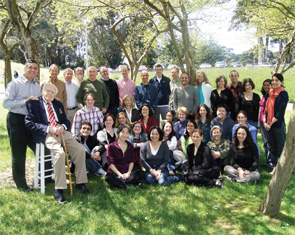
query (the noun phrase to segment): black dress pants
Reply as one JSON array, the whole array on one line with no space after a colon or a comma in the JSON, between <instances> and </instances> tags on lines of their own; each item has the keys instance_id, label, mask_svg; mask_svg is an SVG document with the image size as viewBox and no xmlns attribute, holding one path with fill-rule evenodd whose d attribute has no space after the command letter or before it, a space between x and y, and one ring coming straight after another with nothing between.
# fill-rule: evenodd
<instances>
[{"instance_id":1,"label":"black dress pants","mask_svg":"<svg viewBox=\"0 0 295 235\"><path fill-rule=\"evenodd\" d=\"M115 173L108 173L106 174L105 179L110 186L116 188L126 189L127 184L132 185L137 185L145 178L145 174L142 170L139 170L131 172L130 177L126 179L119 178Z\"/></svg>"},{"instance_id":2,"label":"black dress pants","mask_svg":"<svg viewBox=\"0 0 295 235\"><path fill-rule=\"evenodd\" d=\"M210 187L215 185L215 179L217 179L220 171L218 167L212 167L214 168L204 169L199 169L195 171L188 173L185 177L185 182L188 184L193 184L199 186L210 186Z\"/></svg>"},{"instance_id":3,"label":"black dress pants","mask_svg":"<svg viewBox=\"0 0 295 235\"><path fill-rule=\"evenodd\" d=\"M18 188L26 188L27 186L25 175L25 167L26 157L27 145L35 152L35 148L36 144L34 143L32 135L28 129L25 126L24 120L25 116L20 114L16 114L11 112L9 112L7 116L7 128L10 142L12 159L12 170L13 178Z\"/></svg>"}]
</instances>

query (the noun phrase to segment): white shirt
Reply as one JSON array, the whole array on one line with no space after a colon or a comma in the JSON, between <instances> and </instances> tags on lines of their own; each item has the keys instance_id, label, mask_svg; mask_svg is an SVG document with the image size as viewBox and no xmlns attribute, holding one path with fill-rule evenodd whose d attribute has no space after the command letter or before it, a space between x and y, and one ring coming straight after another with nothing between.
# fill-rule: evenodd
<instances>
[{"instance_id":1,"label":"white shirt","mask_svg":"<svg viewBox=\"0 0 295 235\"><path fill-rule=\"evenodd\" d=\"M78 94L78 89L79 89L78 85L74 83L73 82L69 83L65 81L67 96L67 108L70 109L78 106L76 98L77 92Z\"/></svg>"}]
</instances>

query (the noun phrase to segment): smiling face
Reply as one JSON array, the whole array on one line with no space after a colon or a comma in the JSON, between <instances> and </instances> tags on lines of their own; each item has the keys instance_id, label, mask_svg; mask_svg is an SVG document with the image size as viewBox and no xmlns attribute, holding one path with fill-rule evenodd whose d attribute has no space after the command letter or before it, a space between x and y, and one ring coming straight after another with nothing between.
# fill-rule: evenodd
<instances>
[{"instance_id":1,"label":"smiling face","mask_svg":"<svg viewBox=\"0 0 295 235\"><path fill-rule=\"evenodd\" d=\"M159 140L160 136L160 134L159 134L157 129L153 129L150 134L150 138L152 142L160 141Z\"/></svg>"},{"instance_id":2,"label":"smiling face","mask_svg":"<svg viewBox=\"0 0 295 235\"><path fill-rule=\"evenodd\" d=\"M147 84L148 84L149 75L148 71L144 71L141 73L142 83L146 85Z\"/></svg>"},{"instance_id":3,"label":"smiling face","mask_svg":"<svg viewBox=\"0 0 295 235\"><path fill-rule=\"evenodd\" d=\"M275 90L282 86L282 82L276 77L274 75L272 78L272 85L271 83L272 87L272 88L276 89Z\"/></svg>"},{"instance_id":4,"label":"smiling face","mask_svg":"<svg viewBox=\"0 0 295 235\"><path fill-rule=\"evenodd\" d=\"M179 71L178 73L177 69L173 68L171 70L171 75L173 79L173 80L177 80L179 77Z\"/></svg>"},{"instance_id":5,"label":"smiling face","mask_svg":"<svg viewBox=\"0 0 295 235\"><path fill-rule=\"evenodd\" d=\"M185 120L187 116L184 112L180 111L178 113L178 118L181 122Z\"/></svg>"},{"instance_id":6,"label":"smiling face","mask_svg":"<svg viewBox=\"0 0 295 235\"><path fill-rule=\"evenodd\" d=\"M129 129L125 127L126 128L122 128L124 129L118 134L118 138L122 141L126 141L128 139L130 132L129 134Z\"/></svg>"},{"instance_id":7,"label":"smiling face","mask_svg":"<svg viewBox=\"0 0 295 235\"><path fill-rule=\"evenodd\" d=\"M52 64L49 70L50 76L52 78L57 78L57 77L59 74L59 70L58 66L54 64L53 66Z\"/></svg>"},{"instance_id":8,"label":"smiling face","mask_svg":"<svg viewBox=\"0 0 295 235\"><path fill-rule=\"evenodd\" d=\"M138 123L134 125L133 130L136 135L138 135L142 132L142 128L140 123Z\"/></svg>"},{"instance_id":9,"label":"smiling face","mask_svg":"<svg viewBox=\"0 0 295 235\"><path fill-rule=\"evenodd\" d=\"M100 74L103 78L107 80L108 78L109 80L109 73L107 68L105 67L101 67L100 70Z\"/></svg>"},{"instance_id":10,"label":"smiling face","mask_svg":"<svg viewBox=\"0 0 295 235\"><path fill-rule=\"evenodd\" d=\"M246 123L247 119L247 118L243 113L239 113L237 116L237 118L238 124L243 125Z\"/></svg>"},{"instance_id":11,"label":"smiling face","mask_svg":"<svg viewBox=\"0 0 295 235\"><path fill-rule=\"evenodd\" d=\"M173 116L169 111L166 115L166 120L170 122L172 122L174 118Z\"/></svg>"},{"instance_id":12,"label":"smiling face","mask_svg":"<svg viewBox=\"0 0 295 235\"><path fill-rule=\"evenodd\" d=\"M195 127L193 123L192 122L188 122L187 125L187 127L186 128L188 133L192 133L195 129Z\"/></svg>"},{"instance_id":13,"label":"smiling face","mask_svg":"<svg viewBox=\"0 0 295 235\"><path fill-rule=\"evenodd\" d=\"M223 107L219 107L217 110L217 115L219 119L224 119L225 118L227 113L225 108Z\"/></svg>"},{"instance_id":14,"label":"smiling face","mask_svg":"<svg viewBox=\"0 0 295 235\"><path fill-rule=\"evenodd\" d=\"M27 67L26 65L24 69L24 74L26 78L30 81L31 81L37 76L38 72L38 65L35 63L29 63L28 65L27 63Z\"/></svg>"},{"instance_id":15,"label":"smiling face","mask_svg":"<svg viewBox=\"0 0 295 235\"><path fill-rule=\"evenodd\" d=\"M163 68L160 66L159 66L155 68L157 76L160 77L162 77L163 73Z\"/></svg>"},{"instance_id":16,"label":"smiling face","mask_svg":"<svg viewBox=\"0 0 295 235\"><path fill-rule=\"evenodd\" d=\"M234 71L235 72L231 72L230 75L231 82L235 84L238 82L239 77L238 73Z\"/></svg>"},{"instance_id":17,"label":"smiling face","mask_svg":"<svg viewBox=\"0 0 295 235\"><path fill-rule=\"evenodd\" d=\"M164 131L164 135L167 136L172 132L172 127L171 123L167 122L168 123L165 123L163 131Z\"/></svg>"},{"instance_id":18,"label":"smiling face","mask_svg":"<svg viewBox=\"0 0 295 235\"><path fill-rule=\"evenodd\" d=\"M88 70L88 76L91 81L97 80L96 79L96 77L98 73L96 68L94 67L89 67Z\"/></svg>"},{"instance_id":19,"label":"smiling face","mask_svg":"<svg viewBox=\"0 0 295 235\"><path fill-rule=\"evenodd\" d=\"M212 136L214 140L220 140L222 135L221 131L219 131L221 130L217 128L212 131Z\"/></svg>"},{"instance_id":20,"label":"smiling face","mask_svg":"<svg viewBox=\"0 0 295 235\"><path fill-rule=\"evenodd\" d=\"M93 107L95 102L94 98L90 95L88 95L85 100L85 103L87 108L92 108Z\"/></svg>"},{"instance_id":21,"label":"smiling face","mask_svg":"<svg viewBox=\"0 0 295 235\"><path fill-rule=\"evenodd\" d=\"M128 78L128 71L129 73L127 66L122 66L121 71L121 73L124 78Z\"/></svg>"},{"instance_id":22,"label":"smiling face","mask_svg":"<svg viewBox=\"0 0 295 235\"><path fill-rule=\"evenodd\" d=\"M104 124L105 126L110 128L111 127L113 126L114 122L112 117L110 116L108 116L105 121Z\"/></svg>"},{"instance_id":23,"label":"smiling face","mask_svg":"<svg viewBox=\"0 0 295 235\"><path fill-rule=\"evenodd\" d=\"M127 120L124 114L119 114L118 119L119 125L126 124L127 124Z\"/></svg>"},{"instance_id":24,"label":"smiling face","mask_svg":"<svg viewBox=\"0 0 295 235\"><path fill-rule=\"evenodd\" d=\"M247 134L245 130L241 128L239 128L237 132L237 138L239 142L239 143L243 143L245 140L247 136Z\"/></svg>"},{"instance_id":25,"label":"smiling face","mask_svg":"<svg viewBox=\"0 0 295 235\"><path fill-rule=\"evenodd\" d=\"M218 88L223 89L225 86L225 82L224 78L221 78L219 82L217 83L218 87Z\"/></svg>"},{"instance_id":26,"label":"smiling face","mask_svg":"<svg viewBox=\"0 0 295 235\"><path fill-rule=\"evenodd\" d=\"M202 119L206 119L207 111L203 106L201 106L199 112L200 115Z\"/></svg>"},{"instance_id":27,"label":"smiling face","mask_svg":"<svg viewBox=\"0 0 295 235\"><path fill-rule=\"evenodd\" d=\"M42 93L43 99L48 102L52 102L54 99L56 95L56 87L52 84L46 84L43 88Z\"/></svg>"},{"instance_id":28,"label":"smiling face","mask_svg":"<svg viewBox=\"0 0 295 235\"><path fill-rule=\"evenodd\" d=\"M269 92L271 88L271 84L270 83L266 81L266 82L263 83L263 89L267 94Z\"/></svg>"},{"instance_id":29,"label":"smiling face","mask_svg":"<svg viewBox=\"0 0 295 235\"><path fill-rule=\"evenodd\" d=\"M68 69L68 71L67 69L64 75L65 79L66 82L71 83L73 75L73 74L72 70Z\"/></svg>"},{"instance_id":30,"label":"smiling face","mask_svg":"<svg viewBox=\"0 0 295 235\"><path fill-rule=\"evenodd\" d=\"M190 80L188 74L182 74L181 77L181 82L183 87L185 87L189 86L189 82Z\"/></svg>"},{"instance_id":31,"label":"smiling face","mask_svg":"<svg viewBox=\"0 0 295 235\"><path fill-rule=\"evenodd\" d=\"M141 112L142 116L144 117L148 117L149 115L149 108L147 106L143 106Z\"/></svg>"},{"instance_id":32,"label":"smiling face","mask_svg":"<svg viewBox=\"0 0 295 235\"><path fill-rule=\"evenodd\" d=\"M202 73L200 71L197 75L197 82L200 86L203 82L204 80L204 77Z\"/></svg>"},{"instance_id":33,"label":"smiling face","mask_svg":"<svg viewBox=\"0 0 295 235\"><path fill-rule=\"evenodd\" d=\"M86 137L88 137L90 135L91 131L91 127L89 125L85 124L84 123L80 129L80 132L81 136Z\"/></svg>"},{"instance_id":34,"label":"smiling face","mask_svg":"<svg viewBox=\"0 0 295 235\"><path fill-rule=\"evenodd\" d=\"M200 135L199 132L194 132L192 135L192 140L195 145L200 145L200 144L202 140L203 136Z\"/></svg>"},{"instance_id":35,"label":"smiling face","mask_svg":"<svg viewBox=\"0 0 295 235\"><path fill-rule=\"evenodd\" d=\"M246 93L247 92L251 92L252 90L252 84L251 86L250 82L246 82L244 86L245 88Z\"/></svg>"},{"instance_id":36,"label":"smiling face","mask_svg":"<svg viewBox=\"0 0 295 235\"><path fill-rule=\"evenodd\" d=\"M129 97L125 99L125 106L127 107L131 107L132 105L132 98Z\"/></svg>"}]
</instances>

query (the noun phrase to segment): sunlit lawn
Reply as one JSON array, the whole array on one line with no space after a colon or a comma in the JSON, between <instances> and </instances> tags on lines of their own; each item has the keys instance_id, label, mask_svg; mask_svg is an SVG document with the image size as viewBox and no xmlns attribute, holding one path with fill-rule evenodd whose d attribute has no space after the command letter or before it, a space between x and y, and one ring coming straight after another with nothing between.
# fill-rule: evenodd
<instances>
[{"instance_id":1,"label":"sunlit lawn","mask_svg":"<svg viewBox=\"0 0 295 235\"><path fill-rule=\"evenodd\" d=\"M259 206L263 199L271 178L268 174L268 170L260 165L261 180L256 184L238 184L225 181L225 189L186 186L183 182L166 187L155 185L147 186L143 189L136 187L130 187L126 190L111 190L103 179L93 176L89 177L88 187L92 193L86 196L74 191L74 198L70 197L68 190L65 197L71 202L64 206L58 205L53 199L53 185L49 185L46 189L46 194L42 195L37 189L31 193L24 193L19 191L13 186L7 185L0 189L0 234L295 234L295 191L294 172L291 178L283 199L279 216L275 218L271 218L258 212ZM9 142L6 129L6 118L7 110L3 109L1 100L0 103L0 172L11 165ZM213 85L218 73L228 75L229 69L207 72ZM260 161L261 165L265 162L261 136L259 135L258 140L261 151ZM288 79L286 88L294 97L293 87ZM29 153L28 161L34 161L33 152ZM239 69L241 77L246 77L246 71ZM254 79L256 72L251 70L248 75ZM256 76L257 82L268 76ZM285 119L289 120L291 111L287 111ZM257 90L261 90L259 85Z\"/></svg>"}]
</instances>

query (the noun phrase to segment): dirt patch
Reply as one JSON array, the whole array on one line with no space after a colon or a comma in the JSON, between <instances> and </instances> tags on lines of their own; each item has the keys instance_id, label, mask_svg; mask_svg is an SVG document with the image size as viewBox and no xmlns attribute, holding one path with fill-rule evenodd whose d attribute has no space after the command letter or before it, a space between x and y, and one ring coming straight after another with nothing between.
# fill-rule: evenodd
<instances>
[{"instance_id":1,"label":"dirt patch","mask_svg":"<svg viewBox=\"0 0 295 235\"><path fill-rule=\"evenodd\" d=\"M0 176L0 187L5 187L3 186L11 185L15 186L15 184L12 175L12 168L10 167L5 168L1 169ZM28 186L33 187L34 178L35 162L32 160L26 162L26 178Z\"/></svg>"}]
</instances>

